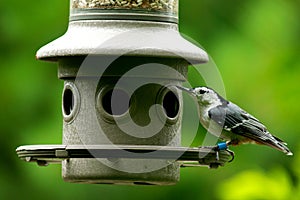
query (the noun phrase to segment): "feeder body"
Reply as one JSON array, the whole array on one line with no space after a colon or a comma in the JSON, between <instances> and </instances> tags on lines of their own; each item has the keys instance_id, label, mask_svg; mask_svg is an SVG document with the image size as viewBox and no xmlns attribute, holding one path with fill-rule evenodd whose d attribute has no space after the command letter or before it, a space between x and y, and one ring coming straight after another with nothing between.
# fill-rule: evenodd
<instances>
[{"instance_id":1,"label":"feeder body","mask_svg":"<svg viewBox=\"0 0 300 200\"><path fill-rule=\"evenodd\" d=\"M70 24L67 32L61 37L41 48L37 53L37 59L58 62L59 78L65 82L62 96L63 128L63 145L130 145L181 146L182 94L174 86L186 81L188 65L208 62L208 57L206 52L181 37L178 31L178 0L139 0L135 1L101 0L71 0ZM174 184L179 181L179 166L176 162L168 160L140 159L98 159L94 158L80 159L73 158L62 162L62 175L65 181L87 183L120 184L144 184L167 185Z\"/></svg>"},{"instance_id":2,"label":"feeder body","mask_svg":"<svg viewBox=\"0 0 300 200\"><path fill-rule=\"evenodd\" d=\"M182 83L183 79L174 79L178 74L187 75L186 61L179 59L145 58L121 57L99 81L99 77L85 73L83 77L74 77L69 73L65 73L69 67L77 69L82 65L83 59L77 58L77 63L71 58L59 60L60 78L64 79L65 83L63 94L63 111L64 115L63 136L63 144L68 145L96 145L100 144L115 145L145 145L168 146L181 146L182 99L181 92L163 87L166 85L177 85ZM174 184L179 181L179 166L176 162L167 160L133 159L111 159L72 159L63 162L63 179L70 182L101 183L110 184L146 184L165 185ZM155 71L151 74L143 73L128 77L118 74L124 70L117 70L119 66L127 69L131 66L138 66L149 62L154 63L166 64L174 70L174 74ZM145 82L150 84L146 84L136 90L130 95L131 85ZM121 77L124 83L114 88ZM68 101L68 91L72 91L70 94L74 100ZM116 92L117 99L113 100L112 92ZM113 106L118 107L114 114ZM100 61L105 58L100 57L96 59ZM154 105L159 105L153 109ZM149 115L149 110L153 113ZM150 125L154 127L146 127Z\"/></svg>"}]
</instances>

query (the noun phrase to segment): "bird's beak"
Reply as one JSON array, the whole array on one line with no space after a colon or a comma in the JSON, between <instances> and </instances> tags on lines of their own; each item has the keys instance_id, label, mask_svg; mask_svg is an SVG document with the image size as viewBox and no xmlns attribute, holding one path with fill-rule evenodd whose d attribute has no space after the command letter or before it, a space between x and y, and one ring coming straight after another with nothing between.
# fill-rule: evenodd
<instances>
[{"instance_id":1,"label":"bird's beak","mask_svg":"<svg viewBox=\"0 0 300 200\"><path fill-rule=\"evenodd\" d=\"M188 93L193 95L196 96L196 94L194 90L195 89L183 87L182 86L178 86L176 85L177 88L183 91L188 92Z\"/></svg>"}]
</instances>

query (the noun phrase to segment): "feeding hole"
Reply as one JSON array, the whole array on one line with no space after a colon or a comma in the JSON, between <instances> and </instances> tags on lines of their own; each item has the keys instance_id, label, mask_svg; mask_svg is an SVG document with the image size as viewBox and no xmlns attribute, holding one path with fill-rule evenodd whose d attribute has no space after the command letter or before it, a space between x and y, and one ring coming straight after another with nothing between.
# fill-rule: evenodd
<instances>
[{"instance_id":1,"label":"feeding hole","mask_svg":"<svg viewBox=\"0 0 300 200\"><path fill-rule=\"evenodd\" d=\"M79 108L79 100L80 102L79 95L78 90L77 90L75 85L73 83L69 82L70 83L66 83L63 91L62 102L62 107L63 117L66 122L71 122L75 117L78 112Z\"/></svg>"},{"instance_id":2,"label":"feeding hole","mask_svg":"<svg viewBox=\"0 0 300 200\"><path fill-rule=\"evenodd\" d=\"M178 115L179 111L179 102L178 98L172 91L168 91L165 95L163 99L163 107L166 115L170 118L174 118Z\"/></svg>"},{"instance_id":3,"label":"feeding hole","mask_svg":"<svg viewBox=\"0 0 300 200\"><path fill-rule=\"evenodd\" d=\"M63 107L65 115L69 116L72 112L74 107L74 97L73 93L71 89L67 88L64 92L63 97Z\"/></svg>"},{"instance_id":4,"label":"feeding hole","mask_svg":"<svg viewBox=\"0 0 300 200\"><path fill-rule=\"evenodd\" d=\"M124 91L120 89L111 89L104 94L102 98L102 106L105 111L110 115L122 115L126 113L129 109L130 105L130 98L128 94Z\"/></svg>"}]
</instances>

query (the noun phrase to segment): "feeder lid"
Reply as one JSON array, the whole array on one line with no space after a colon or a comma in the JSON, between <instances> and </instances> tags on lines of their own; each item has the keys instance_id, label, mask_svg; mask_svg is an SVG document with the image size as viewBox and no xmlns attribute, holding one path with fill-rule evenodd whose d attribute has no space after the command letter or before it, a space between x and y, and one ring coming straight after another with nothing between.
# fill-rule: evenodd
<instances>
[{"instance_id":1,"label":"feeder lid","mask_svg":"<svg viewBox=\"0 0 300 200\"><path fill-rule=\"evenodd\" d=\"M182 58L193 64L204 63L208 61L208 55L204 50L183 38L178 31L177 25L172 23L161 23L145 21L127 20L83 20L70 22L67 32L61 37L41 48L36 55L37 59L55 61L57 61L59 57L68 57L94 55L107 56L130 56Z\"/></svg>"}]
</instances>

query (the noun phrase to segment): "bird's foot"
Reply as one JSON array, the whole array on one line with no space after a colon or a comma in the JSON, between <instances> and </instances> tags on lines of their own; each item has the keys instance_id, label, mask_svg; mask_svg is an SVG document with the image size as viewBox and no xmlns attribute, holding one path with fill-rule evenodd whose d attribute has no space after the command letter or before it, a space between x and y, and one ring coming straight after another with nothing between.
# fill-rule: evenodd
<instances>
[{"instance_id":1,"label":"bird's foot","mask_svg":"<svg viewBox=\"0 0 300 200\"><path fill-rule=\"evenodd\" d=\"M228 149L229 143L230 142L223 142L219 143L212 149L216 151L216 160L218 161L220 160L219 153L221 150L226 150L232 157L232 159L228 162L232 162L234 159L234 152Z\"/></svg>"}]
</instances>

